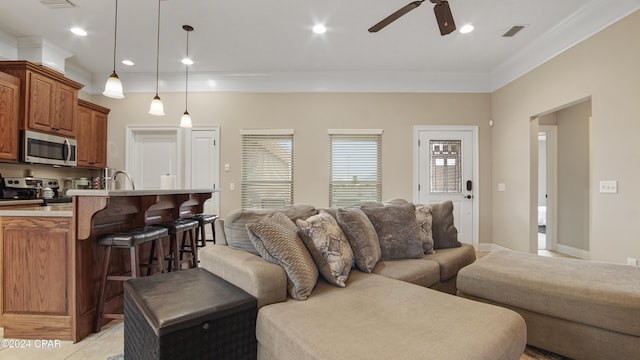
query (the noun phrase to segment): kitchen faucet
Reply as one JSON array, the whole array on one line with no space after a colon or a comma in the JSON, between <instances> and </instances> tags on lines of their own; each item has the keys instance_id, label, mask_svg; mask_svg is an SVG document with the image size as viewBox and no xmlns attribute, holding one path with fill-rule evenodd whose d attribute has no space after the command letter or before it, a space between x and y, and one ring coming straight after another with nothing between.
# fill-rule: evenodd
<instances>
[{"instance_id":1,"label":"kitchen faucet","mask_svg":"<svg viewBox=\"0 0 640 360\"><path fill-rule=\"evenodd\" d=\"M132 179L129 174L125 171L121 170L119 170L115 172L113 176L113 181L115 182L117 177L119 174L123 174L129 181L130 185L131 183L132 190L135 190L135 185Z\"/></svg>"}]
</instances>

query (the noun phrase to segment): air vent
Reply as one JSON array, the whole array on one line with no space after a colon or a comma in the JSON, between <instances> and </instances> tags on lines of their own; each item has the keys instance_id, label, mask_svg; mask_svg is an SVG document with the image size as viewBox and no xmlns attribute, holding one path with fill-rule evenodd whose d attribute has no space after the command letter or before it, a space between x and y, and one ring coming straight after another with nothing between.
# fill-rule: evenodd
<instances>
[{"instance_id":1,"label":"air vent","mask_svg":"<svg viewBox=\"0 0 640 360\"><path fill-rule=\"evenodd\" d=\"M512 37L514 36L523 29L526 27L523 25L516 25L511 28L502 35L502 37Z\"/></svg>"},{"instance_id":2,"label":"air vent","mask_svg":"<svg viewBox=\"0 0 640 360\"><path fill-rule=\"evenodd\" d=\"M73 8L77 7L77 5L68 0L40 0L41 4L42 4L50 9L58 9L69 8Z\"/></svg>"}]
</instances>

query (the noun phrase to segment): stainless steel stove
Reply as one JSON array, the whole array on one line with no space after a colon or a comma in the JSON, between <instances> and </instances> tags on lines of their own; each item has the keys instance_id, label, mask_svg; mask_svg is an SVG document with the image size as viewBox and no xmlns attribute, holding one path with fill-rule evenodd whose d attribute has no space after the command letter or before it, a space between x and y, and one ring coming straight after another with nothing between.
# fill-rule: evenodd
<instances>
[{"instance_id":1,"label":"stainless steel stove","mask_svg":"<svg viewBox=\"0 0 640 360\"><path fill-rule=\"evenodd\" d=\"M39 198L39 190L48 187L54 191L54 198L58 197L59 184L57 179L26 177L3 177L0 182L0 199L5 200L30 200Z\"/></svg>"}]
</instances>

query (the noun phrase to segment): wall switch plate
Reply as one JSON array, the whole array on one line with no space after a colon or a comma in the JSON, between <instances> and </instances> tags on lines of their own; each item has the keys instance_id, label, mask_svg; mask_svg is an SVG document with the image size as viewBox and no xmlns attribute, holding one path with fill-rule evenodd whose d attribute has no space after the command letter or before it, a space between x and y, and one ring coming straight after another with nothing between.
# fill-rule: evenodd
<instances>
[{"instance_id":1,"label":"wall switch plate","mask_svg":"<svg viewBox=\"0 0 640 360\"><path fill-rule=\"evenodd\" d=\"M601 182L600 180L600 185L599 190L600 188L600 193L617 193L617 181L615 180L610 180L606 181L602 180Z\"/></svg>"},{"instance_id":2,"label":"wall switch plate","mask_svg":"<svg viewBox=\"0 0 640 360\"><path fill-rule=\"evenodd\" d=\"M224 164L224 168L225 172L229 172L230 170L230 165L231 164L228 163Z\"/></svg>"},{"instance_id":3,"label":"wall switch plate","mask_svg":"<svg viewBox=\"0 0 640 360\"><path fill-rule=\"evenodd\" d=\"M507 191L506 190L506 184L504 183L499 183L498 186L498 191L501 192Z\"/></svg>"},{"instance_id":4,"label":"wall switch plate","mask_svg":"<svg viewBox=\"0 0 640 360\"><path fill-rule=\"evenodd\" d=\"M229 182L229 190L235 190L235 183L231 182L230 184Z\"/></svg>"},{"instance_id":5,"label":"wall switch plate","mask_svg":"<svg viewBox=\"0 0 640 360\"><path fill-rule=\"evenodd\" d=\"M638 265L637 263L637 259L633 258L627 258L627 264L632 266L636 266Z\"/></svg>"}]
</instances>

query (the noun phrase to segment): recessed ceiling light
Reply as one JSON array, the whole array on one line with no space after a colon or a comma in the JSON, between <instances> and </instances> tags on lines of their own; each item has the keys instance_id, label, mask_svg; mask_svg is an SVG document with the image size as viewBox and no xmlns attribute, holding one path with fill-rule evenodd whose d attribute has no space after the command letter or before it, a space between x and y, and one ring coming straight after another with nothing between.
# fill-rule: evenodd
<instances>
[{"instance_id":1,"label":"recessed ceiling light","mask_svg":"<svg viewBox=\"0 0 640 360\"><path fill-rule=\"evenodd\" d=\"M130 60L124 59L126 60L122 60L122 64L129 66L133 66L134 64L134 62Z\"/></svg>"},{"instance_id":2,"label":"recessed ceiling light","mask_svg":"<svg viewBox=\"0 0 640 360\"><path fill-rule=\"evenodd\" d=\"M460 33L462 33L464 34L472 32L474 30L474 26L470 24L466 24L460 29Z\"/></svg>"},{"instance_id":3,"label":"recessed ceiling light","mask_svg":"<svg viewBox=\"0 0 640 360\"><path fill-rule=\"evenodd\" d=\"M83 29L78 27L75 27L70 29L70 31L74 34L80 36L87 36L87 32Z\"/></svg>"},{"instance_id":4,"label":"recessed ceiling light","mask_svg":"<svg viewBox=\"0 0 640 360\"><path fill-rule=\"evenodd\" d=\"M322 34L326 32L327 30L327 28L322 24L316 24L312 29L314 33L318 34Z\"/></svg>"},{"instance_id":5,"label":"recessed ceiling light","mask_svg":"<svg viewBox=\"0 0 640 360\"><path fill-rule=\"evenodd\" d=\"M181 62L186 65L193 65L194 62L193 61L191 58L186 58L186 57L182 59Z\"/></svg>"}]
</instances>

